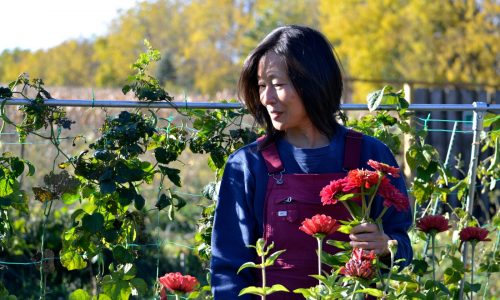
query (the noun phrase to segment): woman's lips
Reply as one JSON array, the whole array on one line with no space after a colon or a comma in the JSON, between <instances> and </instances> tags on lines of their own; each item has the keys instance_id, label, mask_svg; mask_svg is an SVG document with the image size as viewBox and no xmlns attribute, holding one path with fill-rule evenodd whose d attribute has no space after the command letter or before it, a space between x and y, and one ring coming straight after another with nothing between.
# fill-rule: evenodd
<instances>
[{"instance_id":1,"label":"woman's lips","mask_svg":"<svg viewBox=\"0 0 500 300\"><path fill-rule=\"evenodd\" d=\"M269 113L271 118L274 119L275 119L281 116L282 112L274 111L270 112Z\"/></svg>"}]
</instances>

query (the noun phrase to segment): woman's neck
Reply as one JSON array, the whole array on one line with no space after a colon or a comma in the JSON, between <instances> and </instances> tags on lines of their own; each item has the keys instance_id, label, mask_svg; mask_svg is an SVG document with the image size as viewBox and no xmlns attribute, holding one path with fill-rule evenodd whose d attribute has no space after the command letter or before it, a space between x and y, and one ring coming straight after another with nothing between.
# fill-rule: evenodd
<instances>
[{"instance_id":1,"label":"woman's neck","mask_svg":"<svg viewBox=\"0 0 500 300\"><path fill-rule=\"evenodd\" d=\"M323 147L329 144L329 138L318 130L314 128L314 129L299 131L289 131L285 132L285 138L289 143L298 148L308 148L310 149Z\"/></svg>"}]
</instances>

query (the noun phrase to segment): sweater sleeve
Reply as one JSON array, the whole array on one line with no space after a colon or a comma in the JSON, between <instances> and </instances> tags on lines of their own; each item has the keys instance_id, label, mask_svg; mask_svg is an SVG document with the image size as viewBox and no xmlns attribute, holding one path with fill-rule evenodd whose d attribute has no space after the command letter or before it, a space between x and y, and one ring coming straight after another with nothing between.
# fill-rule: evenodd
<instances>
[{"instance_id":1,"label":"sweater sleeve","mask_svg":"<svg viewBox=\"0 0 500 300\"><path fill-rule=\"evenodd\" d=\"M253 214L252 201L254 194L254 179L250 173L247 162L240 151L230 156L226 165L220 187L215 213L212 236L211 280L212 290L215 299L254 299L252 295L238 297L239 292L246 287L254 285L256 281L253 269L248 268L237 274L237 271L244 262L255 261L256 257L255 250L248 247L256 242L257 223Z\"/></svg>"},{"instance_id":2,"label":"sweater sleeve","mask_svg":"<svg viewBox=\"0 0 500 300\"><path fill-rule=\"evenodd\" d=\"M412 214L411 205L407 212L402 212L396 211L393 207L389 208L382 218L384 231L390 238L390 239L397 240L398 244L395 260L404 259L404 261L397 263L402 267L407 266L411 261L413 256L413 252L410 240L407 232L412 224ZM406 191L404 194L406 195Z\"/></svg>"}]
</instances>

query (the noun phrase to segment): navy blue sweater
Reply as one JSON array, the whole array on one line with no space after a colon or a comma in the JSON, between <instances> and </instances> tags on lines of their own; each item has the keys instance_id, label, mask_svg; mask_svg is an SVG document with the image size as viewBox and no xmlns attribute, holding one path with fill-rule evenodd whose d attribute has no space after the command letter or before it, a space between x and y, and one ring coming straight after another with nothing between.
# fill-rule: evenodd
<instances>
[{"instance_id":1,"label":"navy blue sweater","mask_svg":"<svg viewBox=\"0 0 500 300\"><path fill-rule=\"evenodd\" d=\"M252 270L248 269L237 275L236 272L243 263L256 260L255 250L247 245L254 245L257 239L263 236L264 201L268 178L268 174L264 160L257 148L258 143L254 142L238 150L229 157L223 176L219 191L212 236L211 283L215 300L243 299L250 299L254 297L248 296L238 298L239 293L243 288L257 284ZM290 144L283 138L276 142L280 156L287 173L307 173L314 174L342 172L346 127L339 126L335 135L328 146L315 149L303 149L297 148ZM406 259L405 265L411 261L413 253L407 232L412 222L412 215L411 211L400 213L391 208L383 216L383 225L384 231L390 238L398 240L398 248L396 259L402 258ZM371 169L365 162L371 159L397 167L397 162L387 146L373 137L363 135L360 168ZM375 218L384 207L378 197L372 207L372 214ZM406 188L403 178L392 179L393 184L406 195Z\"/></svg>"}]
</instances>

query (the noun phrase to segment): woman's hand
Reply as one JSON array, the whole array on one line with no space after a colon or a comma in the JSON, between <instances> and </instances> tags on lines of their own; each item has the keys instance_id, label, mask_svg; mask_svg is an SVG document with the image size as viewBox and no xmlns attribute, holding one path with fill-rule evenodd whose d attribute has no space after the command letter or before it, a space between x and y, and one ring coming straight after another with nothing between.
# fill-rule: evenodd
<instances>
[{"instance_id":1,"label":"woman's hand","mask_svg":"<svg viewBox=\"0 0 500 300\"><path fill-rule=\"evenodd\" d=\"M388 241L391 239L385 233L381 232L376 224L368 223L363 223L352 228L349 237L351 240L350 245L354 248L361 248L365 250L374 250L376 254L381 256L389 254L388 245Z\"/></svg>"}]
</instances>

